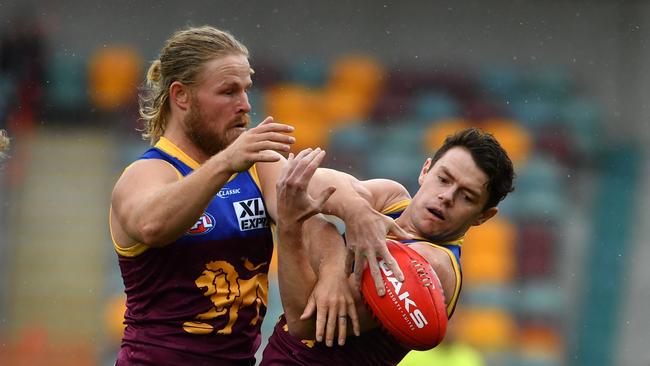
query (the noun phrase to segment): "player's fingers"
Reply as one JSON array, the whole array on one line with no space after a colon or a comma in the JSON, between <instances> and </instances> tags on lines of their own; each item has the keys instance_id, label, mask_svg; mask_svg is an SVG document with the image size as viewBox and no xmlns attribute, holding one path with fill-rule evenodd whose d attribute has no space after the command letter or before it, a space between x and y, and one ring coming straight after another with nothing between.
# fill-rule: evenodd
<instances>
[{"instance_id":1,"label":"player's fingers","mask_svg":"<svg viewBox=\"0 0 650 366\"><path fill-rule=\"evenodd\" d=\"M392 255L388 250L389 249L386 249L381 252L381 255L384 260L384 261L392 272L396 279L401 282L404 281L404 276L402 271L397 262Z\"/></svg>"},{"instance_id":2,"label":"player's fingers","mask_svg":"<svg viewBox=\"0 0 650 366\"><path fill-rule=\"evenodd\" d=\"M342 347L345 343L346 338L347 334L347 316L345 312L347 307L343 306L339 307L344 311L340 311L338 315L338 345Z\"/></svg>"},{"instance_id":3,"label":"player's fingers","mask_svg":"<svg viewBox=\"0 0 650 366\"><path fill-rule=\"evenodd\" d=\"M313 150L312 148L308 148L301 150L296 156L294 160L297 163L301 161L306 155L310 154Z\"/></svg>"},{"instance_id":4,"label":"player's fingers","mask_svg":"<svg viewBox=\"0 0 650 366\"><path fill-rule=\"evenodd\" d=\"M290 153L291 159L287 159L287 162L285 166L286 170L286 172L285 176L287 180L295 173L298 164L304 156L308 154L311 150L309 147L308 149L304 149L299 152L296 154Z\"/></svg>"},{"instance_id":5,"label":"player's fingers","mask_svg":"<svg viewBox=\"0 0 650 366\"><path fill-rule=\"evenodd\" d=\"M377 292L379 296L385 296L385 289L378 262L377 263L377 258L372 255L371 257L367 258L371 276L372 276Z\"/></svg>"},{"instance_id":6,"label":"player's fingers","mask_svg":"<svg viewBox=\"0 0 650 366\"><path fill-rule=\"evenodd\" d=\"M325 152L319 148L316 148L309 154L302 159L299 163L300 164L296 169L296 179L304 183L308 184L316 170L320 164L325 154Z\"/></svg>"},{"instance_id":7,"label":"player's fingers","mask_svg":"<svg viewBox=\"0 0 650 366\"><path fill-rule=\"evenodd\" d=\"M336 329L337 321L337 311L336 306L329 305L328 317L326 327L326 335L325 333L326 344L328 347L332 347Z\"/></svg>"},{"instance_id":8,"label":"player's fingers","mask_svg":"<svg viewBox=\"0 0 650 366\"><path fill-rule=\"evenodd\" d=\"M309 149L302 150L306 153L297 160L297 166L300 167L295 170L300 173L300 177L304 176L309 169L309 165L314 159L322 150L319 148L313 149L309 148Z\"/></svg>"},{"instance_id":9,"label":"player's fingers","mask_svg":"<svg viewBox=\"0 0 650 366\"><path fill-rule=\"evenodd\" d=\"M270 116L267 116L257 127L271 123L274 121L274 118Z\"/></svg>"},{"instance_id":10,"label":"player's fingers","mask_svg":"<svg viewBox=\"0 0 650 366\"><path fill-rule=\"evenodd\" d=\"M325 150L318 148L314 150L314 154L312 155L308 165L303 173L305 179L310 179L313 175L322 162L326 154Z\"/></svg>"},{"instance_id":11,"label":"player's fingers","mask_svg":"<svg viewBox=\"0 0 650 366\"><path fill-rule=\"evenodd\" d=\"M257 153L253 156L252 161L257 162L274 162L278 161L282 159L282 155L277 152L278 151L270 150L265 150Z\"/></svg>"},{"instance_id":12,"label":"player's fingers","mask_svg":"<svg viewBox=\"0 0 650 366\"><path fill-rule=\"evenodd\" d=\"M281 143L264 140L262 141L256 142L249 145L249 151L253 152L257 152L267 150L272 150L280 152L286 152L290 151L290 145Z\"/></svg>"},{"instance_id":13,"label":"player's fingers","mask_svg":"<svg viewBox=\"0 0 650 366\"><path fill-rule=\"evenodd\" d=\"M365 265L365 257L360 254L362 253L358 252L355 252L354 269L354 277L353 275L355 288L358 292L362 279L364 269Z\"/></svg>"},{"instance_id":14,"label":"player's fingers","mask_svg":"<svg viewBox=\"0 0 650 366\"><path fill-rule=\"evenodd\" d=\"M321 306L317 306L316 313L316 331L315 335L316 337L316 341L321 342L323 341L323 332L324 334L327 319L327 315L325 314L325 310Z\"/></svg>"},{"instance_id":15,"label":"player's fingers","mask_svg":"<svg viewBox=\"0 0 650 366\"><path fill-rule=\"evenodd\" d=\"M261 132L257 130L252 130L248 135L248 142L250 143L262 141L268 141L279 142L289 144L295 144L296 138L292 136L285 133L271 131L269 132Z\"/></svg>"},{"instance_id":16,"label":"player's fingers","mask_svg":"<svg viewBox=\"0 0 650 366\"><path fill-rule=\"evenodd\" d=\"M353 299L349 299L347 303L348 315L352 324L353 331L356 336L360 336L361 332L360 333L360 328L359 319L356 307Z\"/></svg>"},{"instance_id":17,"label":"player's fingers","mask_svg":"<svg viewBox=\"0 0 650 366\"><path fill-rule=\"evenodd\" d=\"M268 117L264 121L257 126L249 130L255 133L278 132L286 133L288 132L292 132L296 129L293 126L282 123L277 123L273 121L272 117Z\"/></svg>"},{"instance_id":18,"label":"player's fingers","mask_svg":"<svg viewBox=\"0 0 650 366\"><path fill-rule=\"evenodd\" d=\"M305 190L309 179L305 179L305 172L308 168L309 164L318 153L319 149L313 150L310 148L302 151L296 157L294 161L295 166L292 170L290 176L291 181L298 186L304 186Z\"/></svg>"},{"instance_id":19,"label":"player's fingers","mask_svg":"<svg viewBox=\"0 0 650 366\"><path fill-rule=\"evenodd\" d=\"M313 314L315 309L316 309L316 303L313 297L314 296L310 296L306 305L303 312L300 317L301 320L306 320L310 318Z\"/></svg>"}]
</instances>

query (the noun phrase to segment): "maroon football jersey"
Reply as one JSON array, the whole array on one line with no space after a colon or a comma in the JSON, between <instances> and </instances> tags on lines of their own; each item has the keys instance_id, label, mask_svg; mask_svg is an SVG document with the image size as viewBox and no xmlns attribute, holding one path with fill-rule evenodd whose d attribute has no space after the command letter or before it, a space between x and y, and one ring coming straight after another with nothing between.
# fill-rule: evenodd
<instances>
[{"instance_id":1,"label":"maroon football jersey","mask_svg":"<svg viewBox=\"0 0 650 366\"><path fill-rule=\"evenodd\" d=\"M254 166L248 171L233 176L214 198L192 228L173 243L161 248L150 248L140 244L125 250L115 243L127 298L125 320L126 327L117 365L143 364L162 365L197 365L201 364L238 365L254 365L254 355L261 342L260 326L266 311L268 284L267 276L273 248L272 237ZM183 177L199 166L166 140L162 138L160 143L143 155L144 159L162 159L171 163Z\"/></svg>"},{"instance_id":2,"label":"maroon football jersey","mask_svg":"<svg viewBox=\"0 0 650 366\"><path fill-rule=\"evenodd\" d=\"M318 342L301 340L289 334L285 317L281 316L264 350L260 366L328 366L332 365L345 366L373 365L378 366L393 366L398 364L409 351L398 343L395 339L379 327L363 333L358 337L352 336L347 338L344 346L327 347L323 342Z\"/></svg>"}]
</instances>

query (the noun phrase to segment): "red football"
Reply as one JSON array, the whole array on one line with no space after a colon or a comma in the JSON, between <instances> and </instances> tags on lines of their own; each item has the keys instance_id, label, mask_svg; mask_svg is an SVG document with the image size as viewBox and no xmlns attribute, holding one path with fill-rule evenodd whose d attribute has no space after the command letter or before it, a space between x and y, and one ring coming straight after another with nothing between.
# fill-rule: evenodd
<instances>
[{"instance_id":1,"label":"red football","mask_svg":"<svg viewBox=\"0 0 650 366\"><path fill-rule=\"evenodd\" d=\"M445 335L447 326L447 314L443 292L438 277L429 264L422 256L406 245L392 240L387 240L388 249L398 263L405 277L403 282L398 281L382 259L379 263L386 291L386 295L382 297L378 295L368 267L364 270L361 287L362 292L366 302L378 320L389 333L407 348L418 350L425 350L433 348L441 342Z\"/></svg>"}]
</instances>

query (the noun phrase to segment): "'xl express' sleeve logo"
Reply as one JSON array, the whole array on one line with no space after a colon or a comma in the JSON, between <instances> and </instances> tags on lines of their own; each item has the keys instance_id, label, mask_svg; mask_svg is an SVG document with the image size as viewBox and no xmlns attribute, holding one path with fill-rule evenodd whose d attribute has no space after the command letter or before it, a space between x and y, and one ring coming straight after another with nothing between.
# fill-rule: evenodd
<instances>
[{"instance_id":1,"label":"'xl express' sleeve logo","mask_svg":"<svg viewBox=\"0 0 650 366\"><path fill-rule=\"evenodd\" d=\"M240 231L244 231L264 228L268 227L268 221L263 202L261 198L252 199L235 202L233 204L239 223Z\"/></svg>"}]
</instances>

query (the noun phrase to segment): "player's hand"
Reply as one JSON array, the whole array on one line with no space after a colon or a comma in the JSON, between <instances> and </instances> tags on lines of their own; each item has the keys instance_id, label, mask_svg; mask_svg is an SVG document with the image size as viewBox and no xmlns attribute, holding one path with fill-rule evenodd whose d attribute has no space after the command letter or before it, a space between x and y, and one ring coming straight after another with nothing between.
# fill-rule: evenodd
<instances>
[{"instance_id":1,"label":"player's hand","mask_svg":"<svg viewBox=\"0 0 650 366\"><path fill-rule=\"evenodd\" d=\"M229 146L219 153L230 169L233 173L247 170L254 164L258 162L275 162L283 158L281 154L286 153L290 150L290 145L295 142L295 138L284 133L291 133L295 128L289 125L273 122L273 117L268 117L257 126L244 132L232 142Z\"/></svg>"},{"instance_id":2,"label":"player's hand","mask_svg":"<svg viewBox=\"0 0 650 366\"><path fill-rule=\"evenodd\" d=\"M400 240L412 238L406 232L397 225L393 219L378 212L367 206L361 206L352 218L346 221L346 240L349 251L346 262L350 263L354 257L354 279L357 290L360 286L361 280L366 263L369 267L378 295L385 296L385 289L378 262L378 257L382 258L399 281L403 281L404 276L396 261L387 249L386 242L386 234L391 233Z\"/></svg>"},{"instance_id":3,"label":"player's hand","mask_svg":"<svg viewBox=\"0 0 650 366\"><path fill-rule=\"evenodd\" d=\"M338 345L343 346L345 342L347 334L348 317L352 323L352 328L355 335L360 336L360 328L358 316L353 295L345 270L336 270L330 271L321 269L319 278L308 300L308 302L300 319L305 320L313 316L314 310L316 311L316 330L315 337L317 341L322 342L325 334L325 344L330 347L334 345L334 339L337 335L336 330L338 330Z\"/></svg>"},{"instance_id":4,"label":"player's hand","mask_svg":"<svg viewBox=\"0 0 650 366\"><path fill-rule=\"evenodd\" d=\"M321 212L325 203L334 192L336 188L332 186L326 188L315 198L310 195L307 191L308 185L316 170L325 156L325 151L318 148L314 150L310 149L301 150L295 157L291 153L288 158L287 163L284 167L276 184L278 219L280 225L300 224L312 216Z\"/></svg>"}]
</instances>

